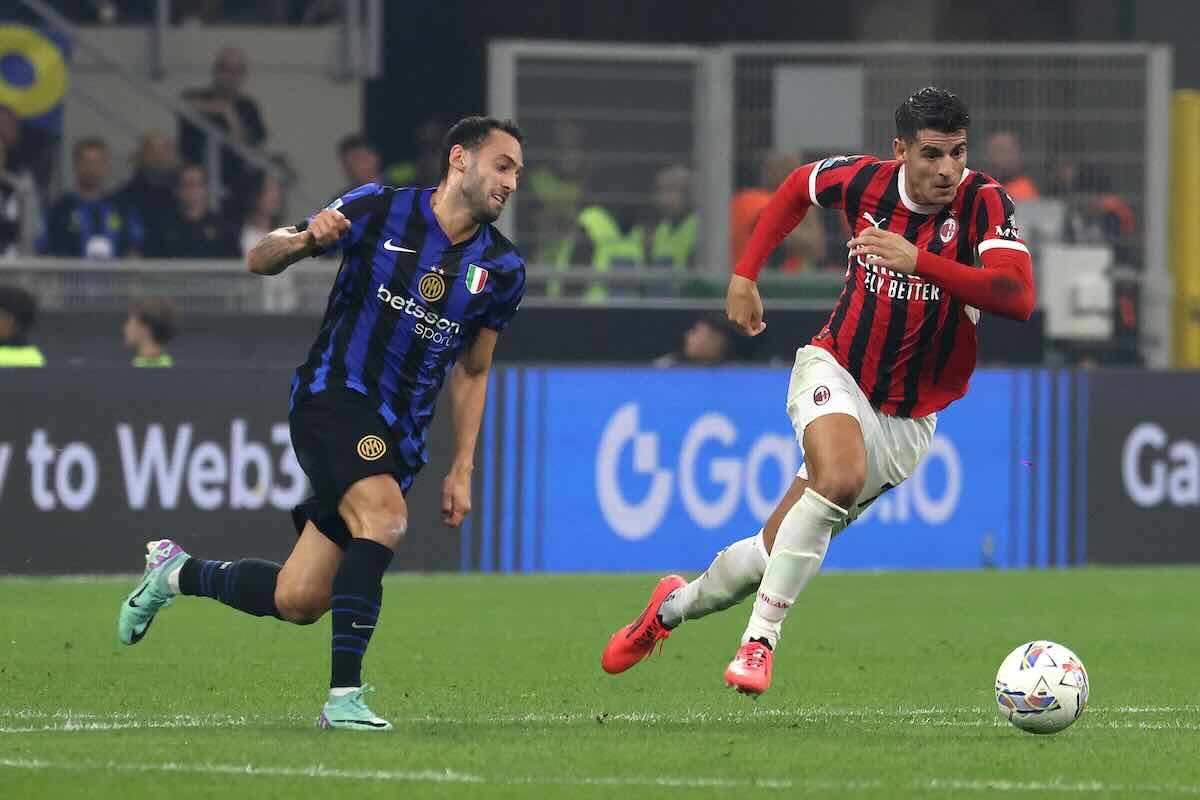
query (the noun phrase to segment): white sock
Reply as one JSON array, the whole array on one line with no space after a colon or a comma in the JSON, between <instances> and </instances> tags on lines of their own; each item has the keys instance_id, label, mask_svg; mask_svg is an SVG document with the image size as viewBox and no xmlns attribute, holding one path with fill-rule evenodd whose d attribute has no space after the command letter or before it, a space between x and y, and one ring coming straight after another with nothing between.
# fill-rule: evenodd
<instances>
[{"instance_id":1,"label":"white sock","mask_svg":"<svg viewBox=\"0 0 1200 800\"><path fill-rule=\"evenodd\" d=\"M751 639L764 638L774 647L779 639L783 620L805 586L818 571L828 547L832 530L846 519L847 512L814 491L809 487L782 520L755 602L750 621L742 639L743 643Z\"/></svg>"},{"instance_id":2,"label":"white sock","mask_svg":"<svg viewBox=\"0 0 1200 800\"><path fill-rule=\"evenodd\" d=\"M337 698L343 697L359 690L360 687L340 687L329 689L330 697Z\"/></svg>"},{"instance_id":3,"label":"white sock","mask_svg":"<svg viewBox=\"0 0 1200 800\"><path fill-rule=\"evenodd\" d=\"M178 595L180 592L179 578L182 567L182 564L170 572L167 577L167 583L169 588L172 593Z\"/></svg>"},{"instance_id":4,"label":"white sock","mask_svg":"<svg viewBox=\"0 0 1200 800\"><path fill-rule=\"evenodd\" d=\"M768 559L760 530L756 535L737 541L719 552L705 572L696 579L669 595L660 608L659 614L666 626L673 627L685 620L697 619L733 606L754 592L762 579Z\"/></svg>"}]
</instances>

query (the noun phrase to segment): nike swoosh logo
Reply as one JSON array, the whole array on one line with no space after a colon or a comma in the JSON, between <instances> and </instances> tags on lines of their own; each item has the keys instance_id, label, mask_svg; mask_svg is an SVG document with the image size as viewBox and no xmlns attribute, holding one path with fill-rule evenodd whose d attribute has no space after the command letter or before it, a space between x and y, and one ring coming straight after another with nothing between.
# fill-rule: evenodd
<instances>
[{"instance_id":1,"label":"nike swoosh logo","mask_svg":"<svg viewBox=\"0 0 1200 800\"><path fill-rule=\"evenodd\" d=\"M385 250L416 254L415 250L402 247L398 245L393 245L391 240L389 239L385 241L384 246Z\"/></svg>"},{"instance_id":2,"label":"nike swoosh logo","mask_svg":"<svg viewBox=\"0 0 1200 800\"><path fill-rule=\"evenodd\" d=\"M355 629L372 629L376 627L373 625L361 625L356 622L352 622L351 627Z\"/></svg>"},{"instance_id":3,"label":"nike swoosh logo","mask_svg":"<svg viewBox=\"0 0 1200 800\"><path fill-rule=\"evenodd\" d=\"M378 723L369 721L352 719L332 719L329 721L340 723L360 725L376 728L381 728L386 726L386 723Z\"/></svg>"},{"instance_id":4,"label":"nike swoosh logo","mask_svg":"<svg viewBox=\"0 0 1200 800\"><path fill-rule=\"evenodd\" d=\"M136 594L133 595L128 601L128 605L133 608L138 608L134 601L148 588L148 584L143 584L143 585Z\"/></svg>"}]
</instances>

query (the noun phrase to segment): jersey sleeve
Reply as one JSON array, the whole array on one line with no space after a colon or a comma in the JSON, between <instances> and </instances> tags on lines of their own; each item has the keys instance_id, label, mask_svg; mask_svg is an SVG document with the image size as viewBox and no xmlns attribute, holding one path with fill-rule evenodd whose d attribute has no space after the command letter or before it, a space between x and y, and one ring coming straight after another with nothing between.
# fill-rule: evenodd
<instances>
[{"instance_id":1,"label":"jersey sleeve","mask_svg":"<svg viewBox=\"0 0 1200 800\"><path fill-rule=\"evenodd\" d=\"M998 250L1016 251L1029 256L1029 250L1019 235L1019 230L1015 218L1015 205L1005 189L999 183L991 183L981 186L977 194L976 209L974 217L976 250L979 260L983 260L986 253Z\"/></svg>"},{"instance_id":2,"label":"jersey sleeve","mask_svg":"<svg viewBox=\"0 0 1200 800\"><path fill-rule=\"evenodd\" d=\"M845 205L847 188L851 180L864 167L879 160L874 157L861 155L831 157L814 163L812 170L809 174L808 191L809 198L813 205L824 208L843 209Z\"/></svg>"},{"instance_id":3,"label":"jersey sleeve","mask_svg":"<svg viewBox=\"0 0 1200 800\"><path fill-rule=\"evenodd\" d=\"M352 225L336 244L321 251L318 255L333 249L350 250L361 241L370 219L380 213L386 213L386 188L376 183L370 183L358 187L335 199L326 208L340 211ZM315 214L296 225L298 231L304 230Z\"/></svg>"},{"instance_id":4,"label":"jersey sleeve","mask_svg":"<svg viewBox=\"0 0 1200 800\"><path fill-rule=\"evenodd\" d=\"M483 326L499 332L507 327L518 310L525 291L525 264L518 259L516 268L500 272L496 277L497 284L492 293L491 303L482 320Z\"/></svg>"},{"instance_id":5,"label":"jersey sleeve","mask_svg":"<svg viewBox=\"0 0 1200 800\"><path fill-rule=\"evenodd\" d=\"M1029 320L1036 302L1031 258L1025 243L1020 240L1015 220L1012 200L1001 186L993 182L981 186L977 194L972 233L978 256L977 261L981 268L969 266L925 250L918 250L916 273L931 280L965 304L980 310L1019 320Z\"/></svg>"}]
</instances>

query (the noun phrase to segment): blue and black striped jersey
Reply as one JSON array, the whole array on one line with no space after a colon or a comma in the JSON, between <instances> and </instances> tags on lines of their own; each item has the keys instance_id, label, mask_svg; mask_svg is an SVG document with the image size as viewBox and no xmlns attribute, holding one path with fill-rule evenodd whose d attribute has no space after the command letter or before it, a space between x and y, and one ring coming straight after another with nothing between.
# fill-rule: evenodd
<instances>
[{"instance_id":1,"label":"blue and black striped jersey","mask_svg":"<svg viewBox=\"0 0 1200 800\"><path fill-rule=\"evenodd\" d=\"M413 467L423 462L426 430L434 414L437 394L464 345L471 343L482 326L503 331L515 314L525 289L525 264L515 247L490 224L483 224L470 240L452 245L437 221L429 202L434 189L398 188L367 184L349 192L330 204L345 215L352 225L337 245L344 255L319 332L306 361L297 369L292 385L291 406L329 388L343 387L366 395L392 430L400 456Z\"/></svg>"}]
</instances>

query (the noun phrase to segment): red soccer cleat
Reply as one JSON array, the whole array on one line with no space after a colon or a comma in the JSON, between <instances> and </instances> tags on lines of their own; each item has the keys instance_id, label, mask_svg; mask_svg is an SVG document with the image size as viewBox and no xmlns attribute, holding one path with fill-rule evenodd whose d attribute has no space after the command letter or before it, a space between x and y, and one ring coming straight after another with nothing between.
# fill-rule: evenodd
<instances>
[{"instance_id":1,"label":"red soccer cleat","mask_svg":"<svg viewBox=\"0 0 1200 800\"><path fill-rule=\"evenodd\" d=\"M756 698L768 689L771 683L773 653L770 648L759 642L752 641L741 646L733 660L726 669L724 678L727 685L734 688L739 692Z\"/></svg>"},{"instance_id":2,"label":"red soccer cleat","mask_svg":"<svg viewBox=\"0 0 1200 800\"><path fill-rule=\"evenodd\" d=\"M656 643L670 636L671 631L663 626L658 617L658 610L667 596L678 588L686 585L686 581L679 575L668 575L659 581L646 608L632 623L613 634L603 652L601 664L605 672L617 674L627 670L651 653Z\"/></svg>"}]
</instances>

